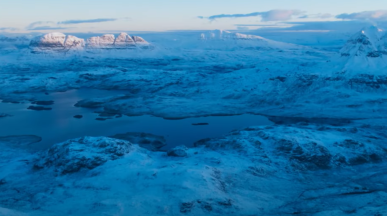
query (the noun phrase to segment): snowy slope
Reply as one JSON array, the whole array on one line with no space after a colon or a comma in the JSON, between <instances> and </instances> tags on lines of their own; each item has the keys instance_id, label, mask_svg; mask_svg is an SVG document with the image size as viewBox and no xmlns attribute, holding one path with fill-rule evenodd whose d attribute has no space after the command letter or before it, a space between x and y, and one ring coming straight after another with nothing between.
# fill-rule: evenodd
<instances>
[{"instance_id":1,"label":"snowy slope","mask_svg":"<svg viewBox=\"0 0 387 216\"><path fill-rule=\"evenodd\" d=\"M29 154L21 150L6 148L7 142L1 142L2 148L0 163L0 188L4 196L0 196L0 212L26 213L31 216L38 215L107 215L264 215L285 215L289 214L310 215L345 215L355 210L357 215L374 215L386 213L387 192L385 166L387 157L384 147L385 136L372 129L355 124L349 127L320 126L303 124L290 126L252 127L233 132L226 136L218 139L203 140L197 143L197 147L189 149L178 148L185 153L179 155L162 152L150 152L126 141L101 137L86 137L70 140L56 145L44 152Z\"/></svg>"}]
</instances>

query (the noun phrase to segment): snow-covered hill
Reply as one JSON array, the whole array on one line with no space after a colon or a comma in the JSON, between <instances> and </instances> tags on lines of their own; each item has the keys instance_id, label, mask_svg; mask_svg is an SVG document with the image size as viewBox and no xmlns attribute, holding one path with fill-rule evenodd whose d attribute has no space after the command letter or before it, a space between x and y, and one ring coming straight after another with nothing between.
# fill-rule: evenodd
<instances>
[{"instance_id":1,"label":"snow-covered hill","mask_svg":"<svg viewBox=\"0 0 387 216\"><path fill-rule=\"evenodd\" d=\"M92 37L88 39L87 38L86 47L90 49L133 49L138 47L141 48L145 48L150 46L150 44L142 38L138 36L130 36L126 33L121 33L116 37L112 34L106 34L102 36Z\"/></svg>"},{"instance_id":2,"label":"snow-covered hill","mask_svg":"<svg viewBox=\"0 0 387 216\"><path fill-rule=\"evenodd\" d=\"M225 50L230 49L243 49L258 50L277 49L281 50L288 49L301 49L302 46L270 40L259 36L253 35L249 35L227 31L219 30L212 31L206 32L200 35L200 44L203 48L210 49L221 49Z\"/></svg>"}]
</instances>

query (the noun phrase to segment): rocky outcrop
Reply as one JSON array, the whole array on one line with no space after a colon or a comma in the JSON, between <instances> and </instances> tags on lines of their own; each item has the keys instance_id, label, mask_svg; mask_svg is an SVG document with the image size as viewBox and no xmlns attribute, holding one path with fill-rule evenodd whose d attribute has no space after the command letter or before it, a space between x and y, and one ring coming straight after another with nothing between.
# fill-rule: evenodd
<instances>
[{"instance_id":1,"label":"rocky outcrop","mask_svg":"<svg viewBox=\"0 0 387 216\"><path fill-rule=\"evenodd\" d=\"M110 160L115 160L130 152L132 144L130 142L103 137L84 137L81 138L70 140L55 145L45 152L40 155L38 160L35 162L34 166L39 169L46 168L53 168L61 174L67 174L77 172L83 169L92 169L105 163Z\"/></svg>"},{"instance_id":2,"label":"rocky outcrop","mask_svg":"<svg viewBox=\"0 0 387 216\"><path fill-rule=\"evenodd\" d=\"M188 148L184 146L178 146L176 147L175 147L168 151L167 154L168 156L177 157L184 157L188 156L187 152Z\"/></svg>"},{"instance_id":3,"label":"rocky outcrop","mask_svg":"<svg viewBox=\"0 0 387 216\"><path fill-rule=\"evenodd\" d=\"M34 38L30 43L30 47L33 51L40 52L45 51L49 51L66 52L72 50L79 50L83 49L85 45L84 40L71 35L66 36L65 34L59 33L50 33L45 35Z\"/></svg>"},{"instance_id":4,"label":"rocky outcrop","mask_svg":"<svg viewBox=\"0 0 387 216\"><path fill-rule=\"evenodd\" d=\"M144 40L143 38L136 36L130 36L126 33L121 33L116 37L112 34L106 34L102 36L92 37L88 39L86 44L88 49L132 49L138 47L142 48L150 45L149 44L149 43Z\"/></svg>"},{"instance_id":5,"label":"rocky outcrop","mask_svg":"<svg viewBox=\"0 0 387 216\"><path fill-rule=\"evenodd\" d=\"M366 134L367 129L326 126L321 127L312 125L308 126L305 122L303 127L277 125L266 127L251 127L244 130L235 132L227 138L215 139L208 139L196 142L194 146L199 146L203 145L209 148L216 150L222 149L227 150L232 150L249 155L255 155L264 158L268 157L280 164L302 170L308 170L327 169L365 164L379 163L387 159L386 150L378 140L384 138L373 135L374 139L372 143L366 143L369 141L367 137L359 134ZM329 136L341 137L335 140L330 140Z\"/></svg>"},{"instance_id":6,"label":"rocky outcrop","mask_svg":"<svg viewBox=\"0 0 387 216\"><path fill-rule=\"evenodd\" d=\"M361 124L354 124L341 127L301 123L286 126L280 125L253 127L233 131L229 135L213 139L202 140L195 148L178 147L170 151L168 158L164 152L151 152L123 140L100 137L88 137L70 140L56 145L42 154L25 154L19 155L21 151L5 154L2 148L0 159L0 204L3 208L20 209L32 216L39 215L49 215L53 212L63 215L92 215L99 211L112 215L119 211L124 215L308 215L316 216L327 215L384 215L387 198L386 151L385 147L386 136L382 128L376 130ZM76 200L79 207L68 209ZM164 195L168 199L160 199L160 194Z\"/></svg>"},{"instance_id":7,"label":"rocky outcrop","mask_svg":"<svg viewBox=\"0 0 387 216\"><path fill-rule=\"evenodd\" d=\"M151 151L157 151L161 149L163 147L167 145L166 142L165 138L163 136L159 136L147 133L129 132L128 133L122 134L117 134L109 137L113 138L125 140L130 142L133 143L137 144L143 148L145 148Z\"/></svg>"}]
</instances>

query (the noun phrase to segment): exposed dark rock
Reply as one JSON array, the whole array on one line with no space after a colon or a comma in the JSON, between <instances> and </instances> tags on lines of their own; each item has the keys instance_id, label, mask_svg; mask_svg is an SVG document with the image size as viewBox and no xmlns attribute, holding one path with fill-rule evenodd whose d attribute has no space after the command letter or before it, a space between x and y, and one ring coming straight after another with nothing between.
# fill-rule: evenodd
<instances>
[{"instance_id":1,"label":"exposed dark rock","mask_svg":"<svg viewBox=\"0 0 387 216\"><path fill-rule=\"evenodd\" d=\"M0 186L6 184L7 182L4 178L2 179L0 179Z\"/></svg>"},{"instance_id":2,"label":"exposed dark rock","mask_svg":"<svg viewBox=\"0 0 387 216\"><path fill-rule=\"evenodd\" d=\"M99 116L102 117L112 117L118 115L115 113L101 112L103 113L99 113Z\"/></svg>"},{"instance_id":3,"label":"exposed dark rock","mask_svg":"<svg viewBox=\"0 0 387 216\"><path fill-rule=\"evenodd\" d=\"M83 115L75 115L74 118L79 119L83 118Z\"/></svg>"},{"instance_id":4,"label":"exposed dark rock","mask_svg":"<svg viewBox=\"0 0 387 216\"><path fill-rule=\"evenodd\" d=\"M269 120L277 124L293 124L303 122L307 123L322 124L334 125L335 126L346 125L352 122L353 119L349 119L329 118L310 118L296 117L292 117L272 116L267 116Z\"/></svg>"},{"instance_id":5,"label":"exposed dark rock","mask_svg":"<svg viewBox=\"0 0 387 216\"><path fill-rule=\"evenodd\" d=\"M167 145L166 142L165 138L163 136L159 136L147 133L129 132L128 133L122 134L118 134L108 137L119 139L126 140L132 143L140 145L142 147L147 149L151 151L157 151L161 149L163 147Z\"/></svg>"},{"instance_id":6,"label":"exposed dark rock","mask_svg":"<svg viewBox=\"0 0 387 216\"><path fill-rule=\"evenodd\" d=\"M4 113L0 113L0 118L4 117L8 117L12 116L12 115Z\"/></svg>"},{"instance_id":7,"label":"exposed dark rock","mask_svg":"<svg viewBox=\"0 0 387 216\"><path fill-rule=\"evenodd\" d=\"M2 102L4 103L8 103L19 104L20 102L20 101L13 99L3 99Z\"/></svg>"},{"instance_id":8,"label":"exposed dark rock","mask_svg":"<svg viewBox=\"0 0 387 216\"><path fill-rule=\"evenodd\" d=\"M176 147L175 147L167 152L168 157L169 156L176 157L184 157L188 156L187 152L185 151L187 151L187 147L183 146L178 146Z\"/></svg>"},{"instance_id":9,"label":"exposed dark rock","mask_svg":"<svg viewBox=\"0 0 387 216\"><path fill-rule=\"evenodd\" d=\"M278 76L274 78L270 78L270 80L278 80L282 82L285 82L286 81L286 77Z\"/></svg>"},{"instance_id":10,"label":"exposed dark rock","mask_svg":"<svg viewBox=\"0 0 387 216\"><path fill-rule=\"evenodd\" d=\"M199 203L203 210L210 212L214 209L213 208L212 206L209 202L198 200L197 200L197 203Z\"/></svg>"},{"instance_id":11,"label":"exposed dark rock","mask_svg":"<svg viewBox=\"0 0 387 216\"><path fill-rule=\"evenodd\" d=\"M30 106L26 109L29 109L39 111L51 110L53 109L49 107L37 106Z\"/></svg>"},{"instance_id":12,"label":"exposed dark rock","mask_svg":"<svg viewBox=\"0 0 387 216\"><path fill-rule=\"evenodd\" d=\"M104 121L110 119L108 118L96 118L96 120L100 121Z\"/></svg>"},{"instance_id":13,"label":"exposed dark rock","mask_svg":"<svg viewBox=\"0 0 387 216\"><path fill-rule=\"evenodd\" d=\"M193 126L200 126L209 125L209 123L192 123Z\"/></svg>"},{"instance_id":14,"label":"exposed dark rock","mask_svg":"<svg viewBox=\"0 0 387 216\"><path fill-rule=\"evenodd\" d=\"M33 101L32 104L41 105L53 105L54 103L54 101Z\"/></svg>"},{"instance_id":15,"label":"exposed dark rock","mask_svg":"<svg viewBox=\"0 0 387 216\"><path fill-rule=\"evenodd\" d=\"M327 148L316 143L311 143L309 144L304 146L304 148L298 146L293 150L291 158L295 159L302 163L307 164L315 165L318 168L323 169L327 169L331 167L331 162L332 156ZM309 166L309 168L315 168Z\"/></svg>"},{"instance_id":16,"label":"exposed dark rock","mask_svg":"<svg viewBox=\"0 0 387 216\"><path fill-rule=\"evenodd\" d=\"M231 207L232 206L232 202L231 199L229 199L222 201L218 201L218 204L226 207Z\"/></svg>"},{"instance_id":17,"label":"exposed dark rock","mask_svg":"<svg viewBox=\"0 0 387 216\"><path fill-rule=\"evenodd\" d=\"M199 140L194 143L194 147L197 147L203 145L207 145L205 144L211 140L211 138L207 138Z\"/></svg>"},{"instance_id":18,"label":"exposed dark rock","mask_svg":"<svg viewBox=\"0 0 387 216\"><path fill-rule=\"evenodd\" d=\"M183 213L187 213L191 212L192 208L193 208L195 203L193 202L183 202L182 204L181 202L180 208L180 212Z\"/></svg>"},{"instance_id":19,"label":"exposed dark rock","mask_svg":"<svg viewBox=\"0 0 387 216\"><path fill-rule=\"evenodd\" d=\"M94 108L95 108L99 107L105 103L101 101L95 101L83 100L78 102L73 106L78 107Z\"/></svg>"}]
</instances>

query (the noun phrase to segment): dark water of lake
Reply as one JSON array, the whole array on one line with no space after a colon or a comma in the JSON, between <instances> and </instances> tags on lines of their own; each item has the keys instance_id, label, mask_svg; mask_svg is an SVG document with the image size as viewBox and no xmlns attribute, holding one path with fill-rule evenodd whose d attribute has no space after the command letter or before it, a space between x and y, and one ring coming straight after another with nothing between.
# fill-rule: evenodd
<instances>
[{"instance_id":1,"label":"dark water of lake","mask_svg":"<svg viewBox=\"0 0 387 216\"><path fill-rule=\"evenodd\" d=\"M104 97L122 94L122 92L109 91L85 89L54 93L47 95L42 94L35 97L40 100L53 100L54 104L46 107L51 107L53 110L43 111L36 111L27 109L31 104L26 103L22 104L0 103L0 113L6 113L14 116L8 117L0 118L0 136L19 135L36 135L42 137L42 141L37 144L34 148L39 149L45 149L56 143L64 141L68 139L86 136L106 136L129 132L144 132L164 136L168 144L167 148L179 145L191 146L196 141L206 138L210 138L222 136L235 129L241 129L249 126L268 125L274 124L263 116L246 114L234 116L220 116L191 118L179 120L168 120L161 118L147 115L134 117L123 116L120 118L115 118L104 121L94 120L99 117L92 109L74 107L75 103L83 99L99 97ZM74 118L73 115L83 115L83 118L79 119ZM191 125L194 123L208 123L208 125Z\"/></svg>"}]
</instances>

